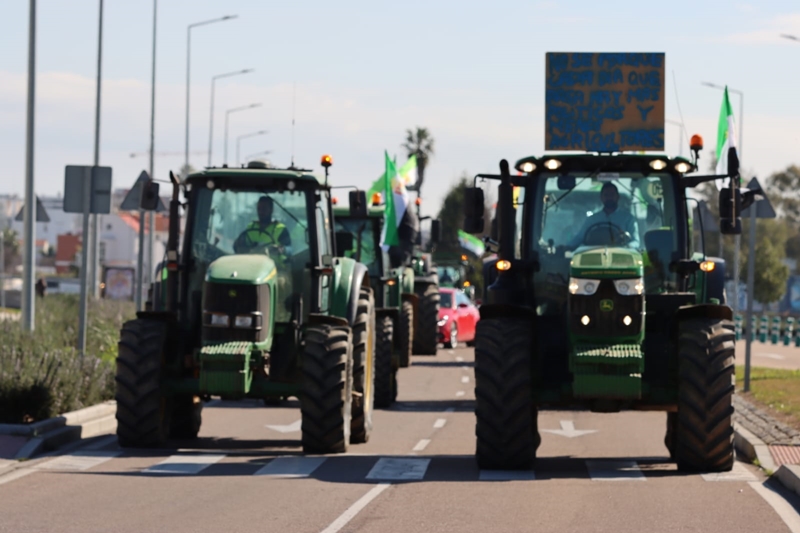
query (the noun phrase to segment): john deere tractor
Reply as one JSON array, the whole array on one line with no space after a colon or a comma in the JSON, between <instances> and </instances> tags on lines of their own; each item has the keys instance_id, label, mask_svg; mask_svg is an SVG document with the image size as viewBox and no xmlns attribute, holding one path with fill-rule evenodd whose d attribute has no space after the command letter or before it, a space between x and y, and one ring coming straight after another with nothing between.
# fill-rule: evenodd
<instances>
[{"instance_id":1,"label":"john deere tractor","mask_svg":"<svg viewBox=\"0 0 800 533\"><path fill-rule=\"evenodd\" d=\"M352 191L350 195L350 207L334 207L338 243L348 243L337 250L340 255L352 258L367 266L371 285L375 292L376 317L375 374L375 406L388 408L395 400L398 392L396 375L398 367L408 367L410 363L415 319L415 309L418 304L418 298L414 291L414 271L404 264L392 269L388 254L381 249L381 239L385 208L375 200L368 207L364 191Z\"/></svg>"},{"instance_id":2,"label":"john deere tractor","mask_svg":"<svg viewBox=\"0 0 800 533\"><path fill-rule=\"evenodd\" d=\"M438 339L438 316L440 301L438 273L431 253L424 252L416 248L410 261L410 265L415 274L414 289L419 301L416 324L412 349L414 354L421 355L436 355ZM439 225L437 220L432 226L432 239L438 240Z\"/></svg>"},{"instance_id":3,"label":"john deere tractor","mask_svg":"<svg viewBox=\"0 0 800 533\"><path fill-rule=\"evenodd\" d=\"M741 232L739 213L754 199L741 189L735 150L729 156L728 176L694 176L700 140L695 141L693 161L661 155L575 153L522 158L514 165L519 174L513 175L504 159L498 175L478 175L475 180L498 180L498 241L489 243L497 257L492 265L497 274L485 294L476 339L476 411L477 461L482 469L526 469L532 467L540 441L536 418L540 408L584 408L593 411L652 410L668 412L665 444L680 469L698 471L727 471L733 464L732 396L734 391L734 330L723 290L724 262L704 256L702 240L692 238L700 221L693 221L692 189L702 182L731 178L731 186L720 191L721 228L728 233ZM483 232L484 197L482 188L468 188L466 198L466 231Z\"/></svg>"},{"instance_id":4,"label":"john deere tractor","mask_svg":"<svg viewBox=\"0 0 800 533\"><path fill-rule=\"evenodd\" d=\"M173 187L166 258L166 274L147 309L122 327L117 364L117 435L123 447L154 447L171 438L188 439L197 437L201 423L202 402L210 397L273 399L291 396L299 396L302 416L302 448L307 453L346 452L349 443L366 442L372 429L375 327L374 298L367 267L350 258L337 258L332 225L332 209L327 178L330 157L325 157L325 178L300 169L277 170L258 160L243 168L212 168L191 175L182 183L171 175ZM155 208L158 183L150 182L143 196L143 208ZM180 207L185 206L183 240L179 247Z\"/></svg>"}]
</instances>

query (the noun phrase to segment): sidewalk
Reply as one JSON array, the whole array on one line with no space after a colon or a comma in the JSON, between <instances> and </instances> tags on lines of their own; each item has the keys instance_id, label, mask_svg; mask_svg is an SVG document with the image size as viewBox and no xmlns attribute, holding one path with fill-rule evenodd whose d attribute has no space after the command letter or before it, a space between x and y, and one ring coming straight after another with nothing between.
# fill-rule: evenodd
<instances>
[{"instance_id":1,"label":"sidewalk","mask_svg":"<svg viewBox=\"0 0 800 533\"><path fill-rule=\"evenodd\" d=\"M800 432L778 421L737 394L734 398L734 423L740 425L760 439L768 448L776 468L782 465L800 465Z\"/></svg>"}]
</instances>

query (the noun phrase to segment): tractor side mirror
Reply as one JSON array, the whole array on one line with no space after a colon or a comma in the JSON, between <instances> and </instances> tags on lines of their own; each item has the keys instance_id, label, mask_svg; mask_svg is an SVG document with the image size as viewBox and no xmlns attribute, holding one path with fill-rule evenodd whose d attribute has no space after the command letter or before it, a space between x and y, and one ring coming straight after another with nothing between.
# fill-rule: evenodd
<instances>
[{"instance_id":1,"label":"tractor side mirror","mask_svg":"<svg viewBox=\"0 0 800 533\"><path fill-rule=\"evenodd\" d=\"M492 219L491 223L490 234L490 238L494 241L498 241L499 239L499 232L498 219L496 216Z\"/></svg>"},{"instance_id":2,"label":"tractor side mirror","mask_svg":"<svg viewBox=\"0 0 800 533\"><path fill-rule=\"evenodd\" d=\"M436 243L440 242L441 238L441 225L440 220L436 219L431 219L430 239L431 243L437 244Z\"/></svg>"},{"instance_id":3,"label":"tractor side mirror","mask_svg":"<svg viewBox=\"0 0 800 533\"><path fill-rule=\"evenodd\" d=\"M336 232L335 237L336 248L337 254L342 255L345 251L353 249L354 239L352 233L345 231Z\"/></svg>"},{"instance_id":4,"label":"tractor side mirror","mask_svg":"<svg viewBox=\"0 0 800 533\"><path fill-rule=\"evenodd\" d=\"M159 184L153 180L149 180L143 184L140 199L140 209L147 211L156 211L159 206Z\"/></svg>"},{"instance_id":5,"label":"tractor side mirror","mask_svg":"<svg viewBox=\"0 0 800 533\"><path fill-rule=\"evenodd\" d=\"M742 210L742 196L740 190L736 188L727 187L720 190L719 197L720 227L720 233L728 235L737 235L742 233L742 227L740 215Z\"/></svg>"},{"instance_id":6,"label":"tractor side mirror","mask_svg":"<svg viewBox=\"0 0 800 533\"><path fill-rule=\"evenodd\" d=\"M738 178L740 165L739 164L738 154L735 148L730 147L727 155L728 159L728 175L733 178Z\"/></svg>"},{"instance_id":7,"label":"tractor side mirror","mask_svg":"<svg viewBox=\"0 0 800 533\"><path fill-rule=\"evenodd\" d=\"M367 204L365 191L361 190L349 191L349 197L350 215L353 217L367 217Z\"/></svg>"},{"instance_id":8,"label":"tractor side mirror","mask_svg":"<svg viewBox=\"0 0 800 533\"><path fill-rule=\"evenodd\" d=\"M475 234L482 233L484 229L484 211L485 207L484 200L484 194L482 189L477 187L469 187L465 189L465 232Z\"/></svg>"}]
</instances>

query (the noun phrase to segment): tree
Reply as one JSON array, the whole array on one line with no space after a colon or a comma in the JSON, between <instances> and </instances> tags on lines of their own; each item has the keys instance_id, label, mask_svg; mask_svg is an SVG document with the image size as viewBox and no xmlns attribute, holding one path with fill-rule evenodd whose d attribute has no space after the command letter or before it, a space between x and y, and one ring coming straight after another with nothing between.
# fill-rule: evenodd
<instances>
[{"instance_id":1,"label":"tree","mask_svg":"<svg viewBox=\"0 0 800 533\"><path fill-rule=\"evenodd\" d=\"M782 250L769 239L761 239L756 243L755 258L754 296L755 300L763 304L768 304L778 301L784 295L789 274L789 268L782 262L783 256ZM743 255L743 260L740 269L746 281L747 270L746 255Z\"/></svg>"},{"instance_id":2,"label":"tree","mask_svg":"<svg viewBox=\"0 0 800 533\"><path fill-rule=\"evenodd\" d=\"M4 264L0 266L4 272L21 263L20 250L20 245L17 232L10 228L6 228L0 232L2 236L4 248Z\"/></svg>"},{"instance_id":3,"label":"tree","mask_svg":"<svg viewBox=\"0 0 800 533\"><path fill-rule=\"evenodd\" d=\"M420 196L424 178L425 169L431 157L435 154L434 147L434 140L427 128L417 126L415 130L410 129L406 130L406 140L401 146L406 149L409 157L416 156L417 168L417 183L409 189L417 191L418 196Z\"/></svg>"}]
</instances>

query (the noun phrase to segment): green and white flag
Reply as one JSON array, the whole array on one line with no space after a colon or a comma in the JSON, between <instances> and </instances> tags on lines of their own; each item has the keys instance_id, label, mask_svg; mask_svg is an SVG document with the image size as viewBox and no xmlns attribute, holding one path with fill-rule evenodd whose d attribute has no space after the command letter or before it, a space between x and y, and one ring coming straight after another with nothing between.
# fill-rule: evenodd
<instances>
[{"instance_id":1,"label":"green and white flag","mask_svg":"<svg viewBox=\"0 0 800 533\"><path fill-rule=\"evenodd\" d=\"M417 169L416 155L412 155L404 165L397 170L405 187L408 189L412 187L416 182L416 167ZM379 193L383 194L384 188L385 173L374 181L367 192L367 199L371 198L374 193Z\"/></svg>"},{"instance_id":2,"label":"green and white flag","mask_svg":"<svg viewBox=\"0 0 800 533\"><path fill-rule=\"evenodd\" d=\"M717 162L715 170L716 174L727 174L728 168L728 152L729 148L736 148L735 122L729 98L728 90L726 85L724 92L723 101L719 117L718 128L717 147L716 152ZM717 187L721 189L724 185L724 179L716 180Z\"/></svg>"},{"instance_id":3,"label":"green and white flag","mask_svg":"<svg viewBox=\"0 0 800 533\"><path fill-rule=\"evenodd\" d=\"M461 247L471 252L480 258L484 254L485 250L484 244L479 238L467 233L462 230L458 230L458 239Z\"/></svg>"},{"instance_id":4,"label":"green and white flag","mask_svg":"<svg viewBox=\"0 0 800 533\"><path fill-rule=\"evenodd\" d=\"M385 171L383 177L381 190L376 192L381 192L385 200L384 224L382 232L381 243L385 249L389 246L399 245L398 229L399 223L405 212L405 205L402 205L402 213L399 213L397 196L401 197L402 204L402 194L398 195L395 194L397 172L395 164L389 157L388 152L385 152Z\"/></svg>"}]
</instances>

